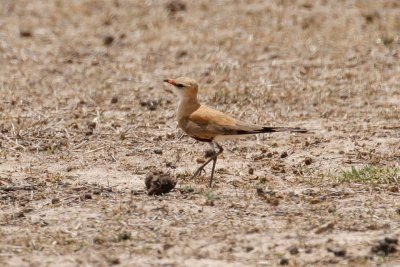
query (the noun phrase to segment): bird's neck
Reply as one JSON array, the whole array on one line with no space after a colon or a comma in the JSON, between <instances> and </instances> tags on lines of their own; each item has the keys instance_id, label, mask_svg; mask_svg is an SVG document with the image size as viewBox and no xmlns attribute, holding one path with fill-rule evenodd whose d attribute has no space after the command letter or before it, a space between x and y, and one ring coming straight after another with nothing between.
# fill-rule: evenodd
<instances>
[{"instance_id":1,"label":"bird's neck","mask_svg":"<svg viewBox=\"0 0 400 267\"><path fill-rule=\"evenodd\" d=\"M193 97L194 96L181 95L180 97L180 101L178 107L177 113L178 119L179 120L183 118L188 117L189 115L200 107L200 104L197 99L197 96Z\"/></svg>"}]
</instances>

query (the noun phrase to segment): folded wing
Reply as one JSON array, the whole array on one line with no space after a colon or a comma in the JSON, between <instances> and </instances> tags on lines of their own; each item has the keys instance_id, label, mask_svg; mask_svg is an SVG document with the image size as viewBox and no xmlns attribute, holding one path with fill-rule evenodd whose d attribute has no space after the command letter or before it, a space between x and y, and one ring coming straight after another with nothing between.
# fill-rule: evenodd
<instances>
[{"instance_id":1,"label":"folded wing","mask_svg":"<svg viewBox=\"0 0 400 267\"><path fill-rule=\"evenodd\" d=\"M240 121L229 116L223 113L205 106L200 106L197 110L190 114L187 122L180 124L183 130L189 135L195 138L202 139L212 139L217 136L226 136L245 135L261 133L281 132L286 131L303 133L308 131L300 128L280 127L264 127Z\"/></svg>"}]
</instances>

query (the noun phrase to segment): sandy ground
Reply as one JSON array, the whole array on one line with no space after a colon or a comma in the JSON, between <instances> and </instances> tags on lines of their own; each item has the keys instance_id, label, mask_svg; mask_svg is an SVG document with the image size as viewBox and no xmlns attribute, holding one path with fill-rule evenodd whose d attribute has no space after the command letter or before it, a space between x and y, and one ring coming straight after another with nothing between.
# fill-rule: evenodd
<instances>
[{"instance_id":1,"label":"sandy ground","mask_svg":"<svg viewBox=\"0 0 400 267\"><path fill-rule=\"evenodd\" d=\"M0 266L299 266L400 266L400 206L399 179L400 151L400 2L395 0L369 1L226 1L113 1L1 0L0 12ZM161 80L184 75L193 77L201 83L200 98L202 102L246 121L267 125L304 127L313 130L307 134L280 134L262 135L224 144L225 152L218 160L215 183L211 189L207 187L209 172L194 180L188 179L204 157L207 146L182 135L175 120L176 93ZM388 182L377 177L375 182L339 181L343 171L369 166L397 171L396 179ZM149 171L163 171L178 181L176 188L164 196L148 196L143 182Z\"/></svg>"}]
</instances>

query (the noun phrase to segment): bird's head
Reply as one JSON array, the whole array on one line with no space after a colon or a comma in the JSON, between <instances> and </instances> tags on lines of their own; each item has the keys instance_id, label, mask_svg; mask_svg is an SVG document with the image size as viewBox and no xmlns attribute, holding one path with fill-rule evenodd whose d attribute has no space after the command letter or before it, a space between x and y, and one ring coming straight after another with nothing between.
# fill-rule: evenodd
<instances>
[{"instance_id":1,"label":"bird's head","mask_svg":"<svg viewBox=\"0 0 400 267\"><path fill-rule=\"evenodd\" d=\"M179 95L179 96L183 97L196 98L198 90L198 83L194 80L190 78L186 77L178 77L180 78L172 79L167 79L163 81L166 82L172 85L176 88Z\"/></svg>"}]
</instances>

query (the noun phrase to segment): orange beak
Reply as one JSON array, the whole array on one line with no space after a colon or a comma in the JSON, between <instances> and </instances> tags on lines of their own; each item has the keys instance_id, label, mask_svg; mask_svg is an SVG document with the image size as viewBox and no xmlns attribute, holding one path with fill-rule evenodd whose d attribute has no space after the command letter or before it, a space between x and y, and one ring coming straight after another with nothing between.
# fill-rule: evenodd
<instances>
[{"instance_id":1,"label":"orange beak","mask_svg":"<svg viewBox=\"0 0 400 267\"><path fill-rule=\"evenodd\" d=\"M163 80L163 81L172 85L176 85L176 82L172 79L165 79L167 80Z\"/></svg>"}]
</instances>

